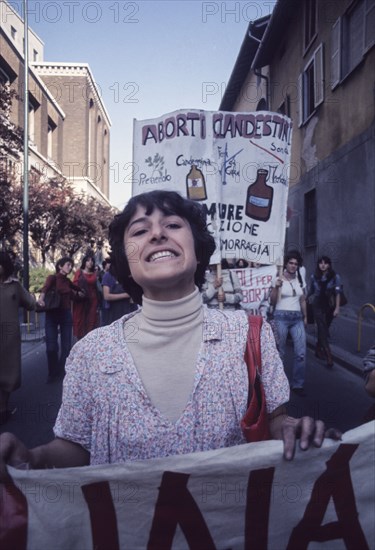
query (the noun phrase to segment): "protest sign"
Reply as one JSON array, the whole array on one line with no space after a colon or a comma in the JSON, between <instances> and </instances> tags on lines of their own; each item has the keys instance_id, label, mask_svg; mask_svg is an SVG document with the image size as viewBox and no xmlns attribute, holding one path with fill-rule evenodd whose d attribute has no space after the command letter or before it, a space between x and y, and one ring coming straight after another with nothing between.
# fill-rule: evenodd
<instances>
[{"instance_id":1,"label":"protest sign","mask_svg":"<svg viewBox=\"0 0 375 550\"><path fill-rule=\"evenodd\" d=\"M81 550L85 549L180 550L190 549L221 550L243 550L253 548L260 550L315 550L351 548L371 549L375 540L374 471L374 421L346 433L340 442L325 441L322 448L303 452L298 450L292 463L282 459L282 443L278 441L255 443L212 451L122 464L79 468L30 471L9 469L15 482L0 499L0 547L21 550Z\"/></svg>"},{"instance_id":2,"label":"protest sign","mask_svg":"<svg viewBox=\"0 0 375 550\"><path fill-rule=\"evenodd\" d=\"M218 263L221 257L229 258L244 258L248 261L267 265L276 263L282 257L285 231L292 128L292 121L282 114L263 111L252 113L212 112L200 110L179 110L151 120L134 121L133 146L133 173L132 196L155 189L174 190L184 196L201 203L206 214L209 229L216 238L217 250L211 263Z\"/></svg>"},{"instance_id":3,"label":"protest sign","mask_svg":"<svg viewBox=\"0 0 375 550\"><path fill-rule=\"evenodd\" d=\"M263 266L256 268L232 269L237 275L240 283L243 296L241 303L241 307L249 313L252 314L259 314L259 307L262 301L267 300L270 290L272 281L277 273L276 267L271 265L272 266Z\"/></svg>"}]
</instances>

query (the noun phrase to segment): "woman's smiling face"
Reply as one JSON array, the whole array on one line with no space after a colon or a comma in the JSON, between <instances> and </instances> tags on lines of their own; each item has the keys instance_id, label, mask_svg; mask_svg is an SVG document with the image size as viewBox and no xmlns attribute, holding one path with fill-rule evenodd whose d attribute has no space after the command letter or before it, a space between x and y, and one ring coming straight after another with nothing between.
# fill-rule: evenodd
<instances>
[{"instance_id":1,"label":"woman's smiling face","mask_svg":"<svg viewBox=\"0 0 375 550\"><path fill-rule=\"evenodd\" d=\"M124 238L125 253L127 257L132 277L142 288L145 296L150 299L168 301L181 298L194 291L194 275L197 267L194 240L190 225L186 219L174 214L165 214L160 210L156 208L148 216L144 207L138 205L136 212L132 217L125 231Z\"/></svg>"}]
</instances>

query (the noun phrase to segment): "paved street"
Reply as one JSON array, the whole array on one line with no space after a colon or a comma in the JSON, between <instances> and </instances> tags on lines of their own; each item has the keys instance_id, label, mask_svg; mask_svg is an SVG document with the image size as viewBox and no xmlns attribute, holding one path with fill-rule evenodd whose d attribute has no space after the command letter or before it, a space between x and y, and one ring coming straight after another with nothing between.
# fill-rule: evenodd
<instances>
[{"instance_id":1,"label":"paved street","mask_svg":"<svg viewBox=\"0 0 375 550\"><path fill-rule=\"evenodd\" d=\"M292 394L289 406L289 413L294 416L308 415L324 420L329 427L334 426L344 431L355 427L361 423L365 413L373 401L366 393L363 387L363 378L336 364L332 369L327 369L322 361L317 360L309 348L308 353L306 384L307 396L302 398ZM1 431L11 431L23 440L27 446L35 446L49 441L53 436L52 428L61 400L62 383L46 384L47 370L44 342L33 342L23 346L24 350L23 359L23 386L12 395L11 404L18 409L9 422L1 427ZM288 347L288 365L292 360L292 349Z\"/></svg>"}]
</instances>

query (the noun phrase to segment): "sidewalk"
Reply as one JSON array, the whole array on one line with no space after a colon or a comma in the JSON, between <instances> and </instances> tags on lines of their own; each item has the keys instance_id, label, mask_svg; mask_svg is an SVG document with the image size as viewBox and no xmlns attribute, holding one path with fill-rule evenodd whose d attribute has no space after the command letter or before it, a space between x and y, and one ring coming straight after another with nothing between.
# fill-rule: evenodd
<instances>
[{"instance_id":1,"label":"sidewalk","mask_svg":"<svg viewBox=\"0 0 375 550\"><path fill-rule=\"evenodd\" d=\"M33 351L38 347L44 343L45 339L45 332L43 328L28 327L22 324L21 325L21 356L23 357L27 355Z\"/></svg>"},{"instance_id":2,"label":"sidewalk","mask_svg":"<svg viewBox=\"0 0 375 550\"><path fill-rule=\"evenodd\" d=\"M371 346L375 345L375 316L365 318L362 322L361 328L360 351L358 351L358 318L347 315L343 309L339 317L333 320L330 331L331 335L330 344L334 362L340 365L354 373L361 376L363 375L363 368L362 361ZM316 329L315 325L309 325L307 329L307 345L311 348L315 348L316 340Z\"/></svg>"}]
</instances>

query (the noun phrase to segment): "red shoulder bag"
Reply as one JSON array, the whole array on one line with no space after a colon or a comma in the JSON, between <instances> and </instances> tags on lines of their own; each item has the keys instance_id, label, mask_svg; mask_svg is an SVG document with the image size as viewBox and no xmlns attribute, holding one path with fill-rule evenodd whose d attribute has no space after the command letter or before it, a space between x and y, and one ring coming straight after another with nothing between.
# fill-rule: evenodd
<instances>
[{"instance_id":1,"label":"red shoulder bag","mask_svg":"<svg viewBox=\"0 0 375 550\"><path fill-rule=\"evenodd\" d=\"M249 326L245 355L245 360L248 368L249 384L249 397L248 408L244 416L241 421L241 428L245 437L248 442L256 442L270 439L270 435L264 388L261 381L261 354L260 337L263 318L260 316L248 316Z\"/></svg>"}]
</instances>

